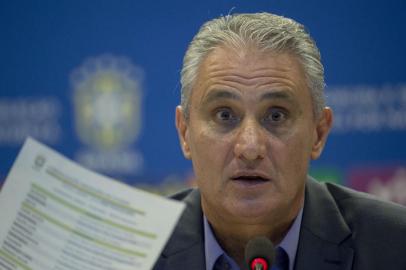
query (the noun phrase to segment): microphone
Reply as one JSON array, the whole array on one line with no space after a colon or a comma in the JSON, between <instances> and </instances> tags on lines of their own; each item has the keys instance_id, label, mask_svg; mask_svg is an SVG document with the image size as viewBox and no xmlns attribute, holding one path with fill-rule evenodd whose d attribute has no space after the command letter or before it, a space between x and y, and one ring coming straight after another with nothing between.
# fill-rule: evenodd
<instances>
[{"instance_id":1,"label":"microphone","mask_svg":"<svg viewBox=\"0 0 406 270\"><path fill-rule=\"evenodd\" d=\"M247 244L245 248L245 261L247 265L249 270L270 270L274 261L275 255L275 250L273 245L271 241L267 238L263 236L257 236L259 237L252 238Z\"/></svg>"}]
</instances>

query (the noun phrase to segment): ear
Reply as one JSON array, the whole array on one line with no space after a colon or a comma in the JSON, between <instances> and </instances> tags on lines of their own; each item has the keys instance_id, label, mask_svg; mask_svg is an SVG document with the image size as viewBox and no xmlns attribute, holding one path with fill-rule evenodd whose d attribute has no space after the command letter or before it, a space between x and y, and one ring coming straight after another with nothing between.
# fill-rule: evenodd
<instances>
[{"instance_id":1,"label":"ear","mask_svg":"<svg viewBox=\"0 0 406 270\"><path fill-rule=\"evenodd\" d=\"M188 138L188 124L185 117L182 107L180 105L176 107L176 126L178 133L181 148L186 159L191 159L191 155L190 150Z\"/></svg>"},{"instance_id":2,"label":"ear","mask_svg":"<svg viewBox=\"0 0 406 270\"><path fill-rule=\"evenodd\" d=\"M314 160L318 158L321 154L325 144L327 140L328 135L331 129L333 120L333 113L330 107L325 107L322 112L321 115L317 121L317 125L314 134L314 141L312 147L311 158Z\"/></svg>"}]
</instances>

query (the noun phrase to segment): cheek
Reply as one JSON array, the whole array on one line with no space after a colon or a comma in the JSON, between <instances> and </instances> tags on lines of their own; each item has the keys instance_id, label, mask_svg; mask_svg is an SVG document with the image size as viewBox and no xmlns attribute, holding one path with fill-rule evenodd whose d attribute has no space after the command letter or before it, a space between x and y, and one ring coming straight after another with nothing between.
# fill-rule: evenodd
<instances>
[{"instance_id":1,"label":"cheek","mask_svg":"<svg viewBox=\"0 0 406 270\"><path fill-rule=\"evenodd\" d=\"M215 177L219 178L222 174L222 171L226 163L229 147L229 143L226 136L220 136L214 133L207 129L201 129L191 135L191 151L192 161L197 179L198 181L202 181L206 182L206 179L212 179Z\"/></svg>"},{"instance_id":2,"label":"cheek","mask_svg":"<svg viewBox=\"0 0 406 270\"><path fill-rule=\"evenodd\" d=\"M192 153L193 157L200 159L211 157L214 158L216 153L216 149L217 149L224 146L224 144L223 140L220 136L216 136L211 133L211 132L204 129L198 131L193 133L192 138L192 143L191 145L193 146Z\"/></svg>"},{"instance_id":3,"label":"cheek","mask_svg":"<svg viewBox=\"0 0 406 270\"><path fill-rule=\"evenodd\" d=\"M296 132L291 134L287 137L285 139L273 144L273 151L274 149L273 157L273 161L277 168L276 169L280 177L284 179L284 181L286 188L292 188L292 185L296 185L302 182L305 178L308 172L308 168L310 159L311 151L311 140L310 136L308 132Z\"/></svg>"}]
</instances>

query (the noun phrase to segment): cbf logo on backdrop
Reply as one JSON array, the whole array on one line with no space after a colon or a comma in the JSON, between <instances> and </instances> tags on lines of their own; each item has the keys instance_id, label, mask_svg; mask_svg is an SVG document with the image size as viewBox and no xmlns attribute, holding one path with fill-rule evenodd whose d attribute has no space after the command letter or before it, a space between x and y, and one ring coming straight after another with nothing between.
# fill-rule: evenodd
<instances>
[{"instance_id":1,"label":"cbf logo on backdrop","mask_svg":"<svg viewBox=\"0 0 406 270\"><path fill-rule=\"evenodd\" d=\"M88 167L111 175L122 174L133 175L141 172L143 160L142 155L133 147L141 131L142 75L141 69L132 64L128 58L107 55L87 59L82 65L74 70L71 75L73 98L75 129L79 139L85 147L76 153L76 160Z\"/></svg>"}]
</instances>

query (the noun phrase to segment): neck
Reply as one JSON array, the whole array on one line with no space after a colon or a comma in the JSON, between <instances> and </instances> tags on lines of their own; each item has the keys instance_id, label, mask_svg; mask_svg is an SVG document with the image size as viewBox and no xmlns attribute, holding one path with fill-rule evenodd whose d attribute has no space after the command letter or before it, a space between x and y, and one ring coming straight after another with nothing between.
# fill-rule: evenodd
<instances>
[{"instance_id":1,"label":"neck","mask_svg":"<svg viewBox=\"0 0 406 270\"><path fill-rule=\"evenodd\" d=\"M222 216L217 216L216 214L209 211L204 211L207 218L212 228L212 230L219 244L228 255L234 259L241 269L245 269L244 255L246 246L249 240L257 236L264 236L270 239L275 246L279 245L289 230L301 208L301 204L297 209L293 210L290 215L284 215L284 219L280 218L276 218L263 223L257 223L238 221L234 219L229 222L226 220L230 220Z\"/></svg>"},{"instance_id":2,"label":"neck","mask_svg":"<svg viewBox=\"0 0 406 270\"><path fill-rule=\"evenodd\" d=\"M256 236L263 236L267 237L271 240L274 245L278 245L282 240L288 231L293 222L294 219L289 222L282 224L276 227L269 228L269 226L251 225L249 226L240 224L236 226L235 224L231 224L227 226L219 225L212 224L212 228L218 242L225 252L236 261L236 262L243 270L244 260L244 256L245 248L249 240Z\"/></svg>"}]
</instances>

